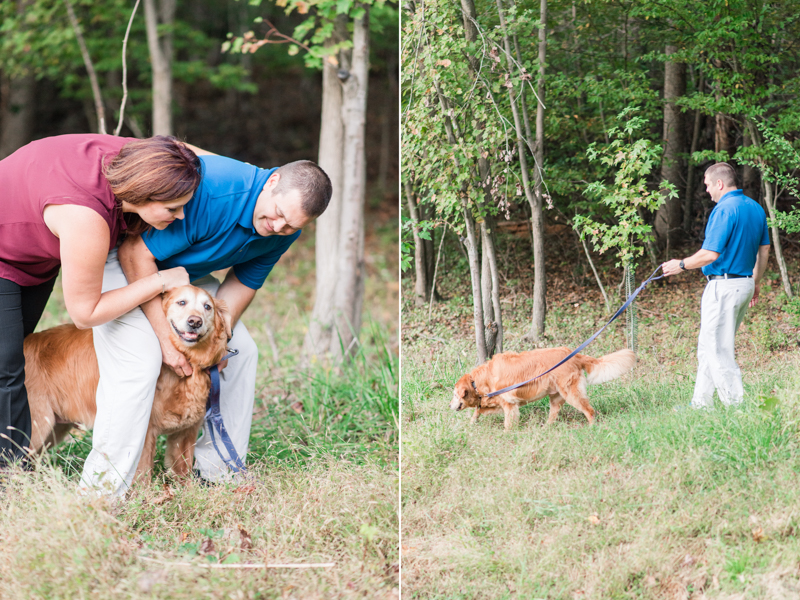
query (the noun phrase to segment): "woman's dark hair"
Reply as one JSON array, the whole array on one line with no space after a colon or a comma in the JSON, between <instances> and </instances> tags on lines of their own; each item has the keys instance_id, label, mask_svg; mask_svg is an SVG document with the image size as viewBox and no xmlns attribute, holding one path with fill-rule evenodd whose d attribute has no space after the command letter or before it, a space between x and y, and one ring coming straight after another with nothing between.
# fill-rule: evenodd
<instances>
[{"instance_id":1,"label":"woman's dark hair","mask_svg":"<svg viewBox=\"0 0 800 600\"><path fill-rule=\"evenodd\" d=\"M118 202L125 202L137 206L150 202L165 202L174 200L194 192L201 182L201 163L196 154L173 136L154 136L146 139L129 142L122 147L119 153L108 161L104 166L104 174ZM129 233L139 233L147 228L146 224L135 215L129 219Z\"/></svg>"}]
</instances>

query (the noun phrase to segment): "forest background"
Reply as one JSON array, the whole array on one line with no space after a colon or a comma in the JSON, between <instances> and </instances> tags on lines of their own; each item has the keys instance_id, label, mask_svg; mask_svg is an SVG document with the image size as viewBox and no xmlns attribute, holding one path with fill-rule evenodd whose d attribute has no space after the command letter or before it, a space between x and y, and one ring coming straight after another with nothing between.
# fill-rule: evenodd
<instances>
[{"instance_id":1,"label":"forest background","mask_svg":"<svg viewBox=\"0 0 800 600\"><path fill-rule=\"evenodd\" d=\"M798 544L793 492L800 449L797 366L800 324L798 289L798 49L799 3L734 0L697 3L680 0L448 1L426 0L403 3L401 136L403 179L402 383L403 475L402 534L403 594L409 598L790 597L800 591L800 575L791 556ZM631 375L588 392L601 420L590 429L578 412L568 409L546 430L546 401L523 407L520 428L502 435L502 418L486 417L472 428L466 415L449 413L450 390L460 375L499 352L581 344L605 322L636 286L668 258L684 258L699 249L713 204L702 185L704 168L716 161L730 161L746 194L761 204L769 218L772 249L759 300L737 335L737 356L744 374L748 410L736 414L673 412L673 407L688 404L693 388L700 299L706 281L696 270L647 287L627 313L583 352L596 356L633 345L640 361Z\"/></svg>"},{"instance_id":2,"label":"forest background","mask_svg":"<svg viewBox=\"0 0 800 600\"><path fill-rule=\"evenodd\" d=\"M357 277L348 298L350 326L334 336L329 350L308 345L313 313L318 306L319 222L308 227L274 270L243 318L260 349L248 484L205 488L194 482L173 482L157 467L155 484L135 490L121 506L80 500L73 491L92 437L77 430L71 440L48 455L34 476L19 475L0 496L0 578L5 583L0 598L45 597L287 597L358 596L365 591L394 598L397 584L398 307L398 13L392 3L211 1L21 0L0 5L0 159L31 140L58 134L99 132L101 113L108 133L116 130L124 96L125 108L118 134L137 137L169 133L201 148L266 168L301 159L318 160L333 178L334 160L348 159L356 181L329 206L350 199L352 230L333 228L354 243L346 260ZM361 111L331 115L331 81L364 105ZM38 329L70 321L57 286ZM333 563L312 569L241 568L241 564ZM321 129L337 122L344 131L337 151L319 149L332 138ZM127 77L123 78L122 45L134 6L138 5L126 43ZM337 248L325 242L322 259L337 260ZM339 301L333 291L321 295L330 307ZM355 145L341 141L361 128ZM321 265L335 280L338 272Z\"/></svg>"}]
</instances>

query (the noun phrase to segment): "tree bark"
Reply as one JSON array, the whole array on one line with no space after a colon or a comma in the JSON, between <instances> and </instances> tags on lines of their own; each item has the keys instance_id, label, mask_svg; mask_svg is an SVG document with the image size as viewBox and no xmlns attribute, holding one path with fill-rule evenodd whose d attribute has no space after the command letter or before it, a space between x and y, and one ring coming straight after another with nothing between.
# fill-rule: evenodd
<instances>
[{"instance_id":1,"label":"tree bark","mask_svg":"<svg viewBox=\"0 0 800 600\"><path fill-rule=\"evenodd\" d=\"M172 110L172 32L159 35L158 30L159 24L171 27L174 23L176 7L176 0L158 0L158 8L155 0L144 0L145 16L147 38L152 67L152 135L173 135Z\"/></svg>"},{"instance_id":2,"label":"tree bark","mask_svg":"<svg viewBox=\"0 0 800 600\"><path fill-rule=\"evenodd\" d=\"M742 184L742 188L745 194L745 195L758 201L760 189L759 174L757 169L749 165L743 165ZM753 144L749 133L746 129L743 133L743 146L747 147Z\"/></svg>"},{"instance_id":3,"label":"tree bark","mask_svg":"<svg viewBox=\"0 0 800 600\"><path fill-rule=\"evenodd\" d=\"M106 134L106 129L105 108L95 69L87 48L80 25L77 18L70 0L64 0L66 6L69 19L77 40L89 79L93 95L94 105L97 121L97 129L99 134Z\"/></svg>"},{"instance_id":4,"label":"tree bark","mask_svg":"<svg viewBox=\"0 0 800 600\"><path fill-rule=\"evenodd\" d=\"M690 158L687 171L687 182L684 199L683 214L683 227L684 231L687 235L691 235L693 220L693 204L695 188L695 184L696 166ZM699 142L699 138L702 127L703 115L700 109L695 110L690 152L690 156L694 154L697 150ZM704 78L701 70L699 76L698 91L702 93L704 82Z\"/></svg>"},{"instance_id":5,"label":"tree bark","mask_svg":"<svg viewBox=\"0 0 800 600\"><path fill-rule=\"evenodd\" d=\"M771 227L772 237L772 242L775 252L776 263L778 263L784 291L789 299L793 298L792 290L785 259L783 255L779 229L776 225ZM770 219L775 220L775 204L773 183L767 181L762 177L764 189L764 197Z\"/></svg>"},{"instance_id":6,"label":"tree bark","mask_svg":"<svg viewBox=\"0 0 800 600\"><path fill-rule=\"evenodd\" d=\"M480 261L478 254L477 242L473 219L469 209L465 203L463 207L463 212L467 237L466 243L469 259L473 298L473 311L477 353L477 364L481 364L487 361L486 343L483 319L484 314L482 300L482 294L480 282Z\"/></svg>"},{"instance_id":7,"label":"tree bark","mask_svg":"<svg viewBox=\"0 0 800 600\"><path fill-rule=\"evenodd\" d=\"M495 250L494 219L488 216L481 225L482 245L482 260L485 267L482 275L483 279L483 286L486 291L482 300L483 304L487 352L490 358L493 354L503 352L503 329L499 293L499 274Z\"/></svg>"},{"instance_id":8,"label":"tree bark","mask_svg":"<svg viewBox=\"0 0 800 600\"><path fill-rule=\"evenodd\" d=\"M412 221L412 233L414 242L415 254L415 302L417 306L424 305L429 299L429 282L427 276L427 267L425 253L425 247L419 234L419 227L420 217L411 182L407 178L403 183L406 196L407 204Z\"/></svg>"},{"instance_id":9,"label":"tree bark","mask_svg":"<svg viewBox=\"0 0 800 600\"><path fill-rule=\"evenodd\" d=\"M529 335L534 341L538 341L544 333L544 320L546 307L545 295L544 249L541 186L538 195L532 190L529 177L523 126L513 86L508 88L517 141L523 189L532 211L532 239L534 262L534 294L532 328ZM497 7L501 30L502 30L509 74L515 71L511 50L510 38L507 30L502 1L497 0ZM541 0L541 13L543 26L539 33L540 85L543 91L544 56L546 40L546 0ZM537 145L543 141L543 108L540 101L537 107ZM540 148L536 147L536 153L543 157L543 142ZM540 163L535 169L535 176L540 178Z\"/></svg>"},{"instance_id":10,"label":"tree bark","mask_svg":"<svg viewBox=\"0 0 800 600\"><path fill-rule=\"evenodd\" d=\"M788 274L788 269L783 255L780 237L780 232L777 226L770 227L772 234L772 244L774 248L776 261L779 267L782 283L787 297L791 299L793 296L791 285ZM773 190L773 184L765 179L762 172L762 183L764 191L764 198L769 217L774 221L775 217L775 200ZM757 131L753 122L747 119L745 123L752 142L757 147L761 147L761 142Z\"/></svg>"},{"instance_id":11,"label":"tree bark","mask_svg":"<svg viewBox=\"0 0 800 600\"><path fill-rule=\"evenodd\" d=\"M682 223L681 214L682 196L681 192L682 174L681 154L685 151L684 130L682 114L675 101L686 94L686 64L667 60L665 64L663 141L664 147L661 170L661 179L670 183L678 189L678 196L674 198L666 198L665 202L659 207L655 215L654 226L660 249L666 246L673 247L678 242ZM668 45L666 49L666 56L674 54L679 50L676 46Z\"/></svg>"},{"instance_id":12,"label":"tree bark","mask_svg":"<svg viewBox=\"0 0 800 600\"><path fill-rule=\"evenodd\" d=\"M544 238L544 227L542 210L543 204L544 131L544 112L545 84L547 11L547 0L540 0L540 21L538 53L539 69L539 76L537 84L537 93L538 97L536 123L535 168L534 179L535 191L534 195L535 203L531 205L534 264L534 292L531 336L537 341L544 335L546 312L546 280Z\"/></svg>"},{"instance_id":13,"label":"tree bark","mask_svg":"<svg viewBox=\"0 0 800 600\"><path fill-rule=\"evenodd\" d=\"M328 173L334 187L334 195L328 209L317 221L317 275L316 300L304 346L304 357L330 355L335 361L351 354L358 343L364 292L364 207L366 164L364 150L369 51L368 26L369 13L366 6L364 16L353 21L352 50L340 52L338 68L326 61L323 71L323 105L319 164ZM347 35L347 19L338 18L335 28L339 36Z\"/></svg>"}]
</instances>

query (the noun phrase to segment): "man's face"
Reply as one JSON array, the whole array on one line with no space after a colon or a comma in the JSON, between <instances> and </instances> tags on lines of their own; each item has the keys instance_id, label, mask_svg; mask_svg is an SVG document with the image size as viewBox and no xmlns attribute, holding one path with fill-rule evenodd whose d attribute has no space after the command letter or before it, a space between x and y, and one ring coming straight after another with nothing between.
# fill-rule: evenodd
<instances>
[{"instance_id":1,"label":"man's face","mask_svg":"<svg viewBox=\"0 0 800 600\"><path fill-rule=\"evenodd\" d=\"M279 174L273 174L267 182L258 198L253 218L253 227L260 236L283 235L291 235L311 222L313 218L305 214L302 208L302 199L298 190L294 190L278 195L274 194L274 189L278 182Z\"/></svg>"},{"instance_id":2,"label":"man's face","mask_svg":"<svg viewBox=\"0 0 800 600\"><path fill-rule=\"evenodd\" d=\"M716 203L719 201L722 195L722 190L723 186L721 180L719 180L712 182L708 175L704 176L704 181L706 188L707 193L711 196L712 201Z\"/></svg>"}]
</instances>

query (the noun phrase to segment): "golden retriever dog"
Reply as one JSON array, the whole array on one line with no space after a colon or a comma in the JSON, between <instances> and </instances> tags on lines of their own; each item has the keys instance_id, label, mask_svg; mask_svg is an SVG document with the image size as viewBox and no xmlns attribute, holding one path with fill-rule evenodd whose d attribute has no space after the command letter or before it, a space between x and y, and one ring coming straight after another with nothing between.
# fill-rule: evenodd
<instances>
[{"instance_id":1,"label":"golden retriever dog","mask_svg":"<svg viewBox=\"0 0 800 600\"><path fill-rule=\"evenodd\" d=\"M227 310L225 303L214 298L204 290L193 286L186 286L172 290L163 297L162 305L172 329L170 338L176 349L183 353L193 368L192 376L179 378L170 367L163 365L158 380L144 448L135 476L137 480L153 466L157 435L168 435L165 466L178 476L187 476L192 466L193 454L198 432L204 417L210 386L210 376L204 369L218 363L225 354L227 337L223 315ZM92 429L96 414L96 393L99 377L91 329L81 330L72 325L63 325L28 336L24 343L26 384L32 419L31 449L35 452L59 443L76 423Z\"/></svg>"},{"instance_id":2,"label":"golden retriever dog","mask_svg":"<svg viewBox=\"0 0 800 600\"><path fill-rule=\"evenodd\" d=\"M599 358L578 354L548 374L526 385L491 398L485 398L487 394L530 379L547 370L570 354L571 350L565 347L530 351L519 353L507 352L498 355L464 375L456 383L450 408L457 411L467 408L476 408L470 422L475 423L481 414L505 412L505 430L509 429L519 420L519 407L549 395L550 411L547 425L553 423L565 401L583 413L591 425L594 421L595 413L589 402L585 385L603 383L617 378L632 368L637 360L632 350L621 350Z\"/></svg>"}]
</instances>

